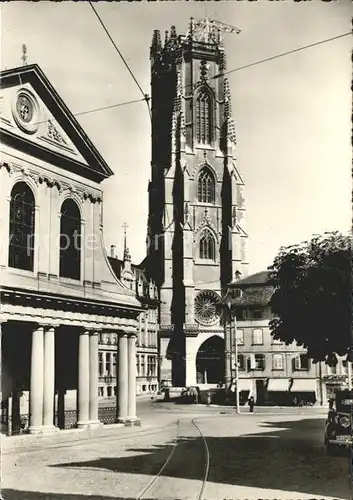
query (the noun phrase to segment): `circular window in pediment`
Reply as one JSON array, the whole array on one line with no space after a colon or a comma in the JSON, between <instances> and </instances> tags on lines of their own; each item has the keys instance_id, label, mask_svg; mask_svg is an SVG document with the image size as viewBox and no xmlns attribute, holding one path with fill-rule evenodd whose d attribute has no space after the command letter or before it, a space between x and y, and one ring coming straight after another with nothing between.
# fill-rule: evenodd
<instances>
[{"instance_id":1,"label":"circular window in pediment","mask_svg":"<svg viewBox=\"0 0 353 500\"><path fill-rule=\"evenodd\" d=\"M12 108L12 112L17 125L18 125L21 130L27 133L33 133L37 131L39 126L39 107L37 102L34 96L30 92L25 89L21 89L16 95Z\"/></svg>"}]
</instances>

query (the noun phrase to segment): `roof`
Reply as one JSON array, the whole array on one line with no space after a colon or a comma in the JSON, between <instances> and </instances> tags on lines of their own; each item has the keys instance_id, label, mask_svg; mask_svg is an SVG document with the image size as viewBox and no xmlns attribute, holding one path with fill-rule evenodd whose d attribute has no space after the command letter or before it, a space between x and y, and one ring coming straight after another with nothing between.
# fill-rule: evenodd
<instances>
[{"instance_id":1,"label":"roof","mask_svg":"<svg viewBox=\"0 0 353 500\"><path fill-rule=\"evenodd\" d=\"M268 271L262 271L236 281L233 281L229 286L229 292L224 300L231 303L235 307L249 306L250 307L264 307L268 305L274 292L274 287L269 284L269 275ZM238 289L242 289L242 293L239 297L233 292Z\"/></svg>"},{"instance_id":2,"label":"roof","mask_svg":"<svg viewBox=\"0 0 353 500\"><path fill-rule=\"evenodd\" d=\"M271 286L249 286L249 288L244 289L241 297L232 299L231 301L232 305L242 307L240 306L259 307L264 307L268 305L275 289Z\"/></svg>"},{"instance_id":3,"label":"roof","mask_svg":"<svg viewBox=\"0 0 353 500\"><path fill-rule=\"evenodd\" d=\"M147 275L141 267L141 263L140 265L131 264L131 269L135 276L135 280L136 292L138 296L138 300L143 304L155 307L159 304L159 299L155 297L151 297L149 291L150 284ZM109 256L108 257L109 262L116 276L119 280L122 279L122 272L124 268L124 261L115 257ZM138 282L142 282L142 291L139 287Z\"/></svg>"},{"instance_id":4,"label":"roof","mask_svg":"<svg viewBox=\"0 0 353 500\"><path fill-rule=\"evenodd\" d=\"M254 286L252 285L260 286L264 286L268 284L269 276L269 272L267 271L262 271L246 277L242 279L235 281L233 281L230 285L232 288Z\"/></svg>"},{"instance_id":5,"label":"roof","mask_svg":"<svg viewBox=\"0 0 353 500\"><path fill-rule=\"evenodd\" d=\"M108 259L111 266L114 272L118 279L122 278L121 277L121 272L123 268L124 264L123 260L116 257L114 257L108 256ZM143 271L140 266L135 264L131 263L131 268L134 272L137 280L141 277L143 281L147 283L148 281Z\"/></svg>"},{"instance_id":6,"label":"roof","mask_svg":"<svg viewBox=\"0 0 353 500\"><path fill-rule=\"evenodd\" d=\"M10 131L2 128L0 134L2 142L37 157L45 161L56 164L60 167L74 172L83 177L99 182L113 175L113 172L88 137L72 113L58 94L40 67L36 64L32 64L2 71L0 73L0 88L5 90L14 87L29 84L37 94L52 115L68 136L84 159L85 163L81 161L65 157L65 155L53 151L42 145L37 144L29 139L23 140Z\"/></svg>"}]
</instances>

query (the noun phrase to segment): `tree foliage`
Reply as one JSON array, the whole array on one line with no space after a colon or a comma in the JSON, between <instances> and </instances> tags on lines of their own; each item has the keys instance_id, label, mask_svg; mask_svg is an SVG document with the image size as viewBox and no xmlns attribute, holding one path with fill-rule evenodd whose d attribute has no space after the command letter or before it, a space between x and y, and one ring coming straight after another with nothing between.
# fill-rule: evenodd
<instances>
[{"instance_id":1,"label":"tree foliage","mask_svg":"<svg viewBox=\"0 0 353 500\"><path fill-rule=\"evenodd\" d=\"M271 298L270 305L275 317L270 322L271 333L275 339L280 339L288 345L294 341L308 350L308 355L316 361L325 361L329 364L337 363L335 354L344 355L351 349L352 344L352 270L351 239L337 232L333 232L313 237L311 241L288 247L282 247L269 270L269 282L274 288L274 292Z\"/></svg>"}]
</instances>

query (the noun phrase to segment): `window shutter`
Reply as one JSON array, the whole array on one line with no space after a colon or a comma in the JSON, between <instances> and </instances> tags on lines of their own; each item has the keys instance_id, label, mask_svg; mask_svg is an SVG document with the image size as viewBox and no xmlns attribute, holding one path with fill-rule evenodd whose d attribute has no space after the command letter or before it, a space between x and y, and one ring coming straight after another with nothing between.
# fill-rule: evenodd
<instances>
[{"instance_id":1,"label":"window shutter","mask_svg":"<svg viewBox=\"0 0 353 500\"><path fill-rule=\"evenodd\" d=\"M293 359L294 363L294 370L300 370L301 366L301 363L300 356L298 355Z\"/></svg>"}]
</instances>

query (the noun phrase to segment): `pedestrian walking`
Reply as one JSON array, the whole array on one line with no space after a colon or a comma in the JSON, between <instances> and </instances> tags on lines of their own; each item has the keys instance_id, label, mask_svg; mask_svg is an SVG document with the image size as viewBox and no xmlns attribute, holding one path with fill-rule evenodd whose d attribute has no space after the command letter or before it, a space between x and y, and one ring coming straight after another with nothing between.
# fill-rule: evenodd
<instances>
[{"instance_id":1,"label":"pedestrian walking","mask_svg":"<svg viewBox=\"0 0 353 500\"><path fill-rule=\"evenodd\" d=\"M255 401L254 402L254 398L255 397L251 396L248 401L249 407L249 411L252 412L254 411Z\"/></svg>"}]
</instances>

